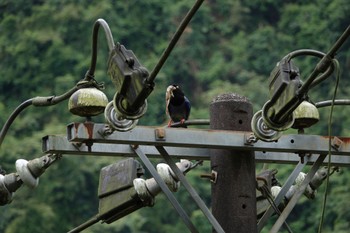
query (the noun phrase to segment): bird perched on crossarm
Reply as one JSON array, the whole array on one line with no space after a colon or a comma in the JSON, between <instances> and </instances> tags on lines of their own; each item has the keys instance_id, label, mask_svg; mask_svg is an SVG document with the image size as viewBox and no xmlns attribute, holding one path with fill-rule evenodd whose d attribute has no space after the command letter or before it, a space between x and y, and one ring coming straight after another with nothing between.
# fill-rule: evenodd
<instances>
[{"instance_id":1,"label":"bird perched on crossarm","mask_svg":"<svg viewBox=\"0 0 350 233\"><path fill-rule=\"evenodd\" d=\"M182 124L188 119L190 114L191 106L190 102L184 94L183 92L178 85L174 84L171 84L173 85L168 86L166 92L166 111L167 115L171 118L168 124L169 127L174 122L181 122Z\"/></svg>"}]
</instances>

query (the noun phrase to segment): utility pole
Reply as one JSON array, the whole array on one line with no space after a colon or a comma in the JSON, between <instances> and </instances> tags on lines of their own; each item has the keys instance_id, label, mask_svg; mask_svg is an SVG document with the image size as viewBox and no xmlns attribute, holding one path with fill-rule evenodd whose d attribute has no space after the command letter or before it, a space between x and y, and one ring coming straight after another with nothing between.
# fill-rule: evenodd
<instances>
[{"instance_id":1,"label":"utility pole","mask_svg":"<svg viewBox=\"0 0 350 233\"><path fill-rule=\"evenodd\" d=\"M244 151L217 149L211 149L211 164L212 172L217 175L212 184L212 210L213 214L220 224L226 233L250 233L257 232L256 199L255 164L254 151ZM252 105L247 98L234 94L223 94L214 99L210 106L210 128L216 130L251 131L250 123L253 114Z\"/></svg>"}]
</instances>

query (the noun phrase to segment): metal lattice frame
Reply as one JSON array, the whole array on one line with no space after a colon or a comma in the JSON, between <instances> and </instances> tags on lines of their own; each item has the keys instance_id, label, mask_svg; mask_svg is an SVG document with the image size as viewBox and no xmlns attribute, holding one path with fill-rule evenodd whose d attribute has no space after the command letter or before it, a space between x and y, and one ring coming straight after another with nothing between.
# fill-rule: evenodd
<instances>
[{"instance_id":1,"label":"metal lattice frame","mask_svg":"<svg viewBox=\"0 0 350 233\"><path fill-rule=\"evenodd\" d=\"M311 135L285 135L275 142L267 142L252 140L252 132L243 132L197 129L185 129L146 127L137 127L130 131L126 132L111 131L106 124L84 123L73 123L67 126L67 136L50 135L43 138L43 152L50 153L107 156L139 157L153 176L157 178L153 165L149 162L149 157L163 158L176 171L172 158L199 160L210 160L210 149L222 149L255 151L256 162L267 162L296 164L296 166L274 201L278 205L293 183L296 177L308 163L313 165L304 182L279 217L272 230L277 232L292 210L306 187L317 170L322 164L326 164L328 151L328 137ZM331 164L337 166L350 166L350 149L349 138L332 137L332 151ZM217 232L223 232L222 228L187 181L184 176L178 175L187 190ZM192 233L197 231L182 208L165 185L162 189ZM274 210L270 206L258 223L258 232L264 227L269 217L273 214ZM300 155L304 155L301 161ZM161 184L161 180L156 181Z\"/></svg>"}]
</instances>

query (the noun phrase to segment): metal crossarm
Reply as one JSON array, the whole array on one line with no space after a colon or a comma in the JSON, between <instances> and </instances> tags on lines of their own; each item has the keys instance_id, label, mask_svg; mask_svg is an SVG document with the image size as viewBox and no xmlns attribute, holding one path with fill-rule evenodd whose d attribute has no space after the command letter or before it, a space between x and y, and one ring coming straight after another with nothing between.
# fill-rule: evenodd
<instances>
[{"instance_id":1,"label":"metal crossarm","mask_svg":"<svg viewBox=\"0 0 350 233\"><path fill-rule=\"evenodd\" d=\"M126 144L100 143L95 143L89 147L84 144L86 143L77 143L68 141L66 136L50 135L43 138L42 145L42 149L44 153L51 153L73 155L100 156L111 156L130 157L134 157L135 155L134 151ZM189 148L172 146L174 147L164 147L172 158L195 160L210 160L210 148ZM255 161L263 163L274 163L293 164L297 164L300 160L299 156L295 153L279 152L271 152L267 149L266 151L261 151L255 152ZM338 155L333 155L332 153L331 162L333 166L350 166L350 156ZM160 154L154 146L142 145L139 146L146 155L150 158L159 158ZM313 164L316 160L319 154L314 154L310 156L309 161L304 163ZM245 146L249 149L255 149L251 146ZM323 164L327 166L327 157Z\"/></svg>"},{"instance_id":2,"label":"metal crossarm","mask_svg":"<svg viewBox=\"0 0 350 233\"><path fill-rule=\"evenodd\" d=\"M183 129L168 128L136 127L132 130L127 132L119 132L115 131L109 134L106 130L105 124L81 123L74 123L68 126L68 140L72 142L106 143L148 145L171 147L203 148L220 149L246 150L259 151L279 152L315 154L321 154L328 153L328 137L324 136L310 135L284 135L276 142L266 142L260 141L250 144L246 141L251 132L244 132L220 130ZM335 141L334 147L339 147L332 151L332 155L350 155L350 142L349 138L341 138ZM157 131L162 131L162 137L157 137Z\"/></svg>"}]
</instances>

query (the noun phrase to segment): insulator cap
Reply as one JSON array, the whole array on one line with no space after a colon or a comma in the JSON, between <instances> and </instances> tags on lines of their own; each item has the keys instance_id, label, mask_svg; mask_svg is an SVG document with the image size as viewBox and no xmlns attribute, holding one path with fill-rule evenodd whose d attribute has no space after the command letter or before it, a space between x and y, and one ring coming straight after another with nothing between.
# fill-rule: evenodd
<instances>
[{"instance_id":1,"label":"insulator cap","mask_svg":"<svg viewBox=\"0 0 350 233\"><path fill-rule=\"evenodd\" d=\"M84 117L95 116L100 114L103 113L105 108L108 103L108 100L105 94L101 91L95 88L83 88L78 90L71 96L69 100L68 105L69 110L72 114Z\"/></svg>"},{"instance_id":2,"label":"insulator cap","mask_svg":"<svg viewBox=\"0 0 350 233\"><path fill-rule=\"evenodd\" d=\"M307 128L313 125L319 121L319 114L318 110L315 105L312 104L306 101L304 101L294 110L293 114L295 119L292 128L296 129L300 129Z\"/></svg>"}]
</instances>

